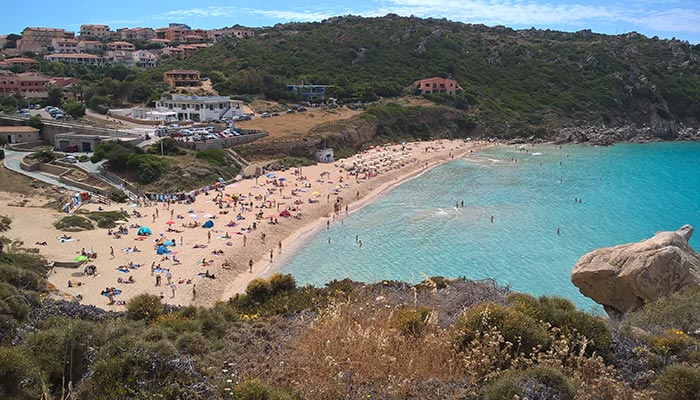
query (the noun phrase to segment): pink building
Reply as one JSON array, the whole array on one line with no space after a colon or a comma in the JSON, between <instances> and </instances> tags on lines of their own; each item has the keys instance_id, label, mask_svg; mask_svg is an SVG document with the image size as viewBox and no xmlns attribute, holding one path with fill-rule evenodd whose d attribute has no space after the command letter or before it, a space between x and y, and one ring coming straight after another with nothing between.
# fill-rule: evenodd
<instances>
[{"instance_id":1,"label":"pink building","mask_svg":"<svg viewBox=\"0 0 700 400\"><path fill-rule=\"evenodd\" d=\"M131 43L123 41L116 41L118 42L114 42L108 43L108 47L110 50L117 51L134 51L135 49L135 45Z\"/></svg>"}]
</instances>

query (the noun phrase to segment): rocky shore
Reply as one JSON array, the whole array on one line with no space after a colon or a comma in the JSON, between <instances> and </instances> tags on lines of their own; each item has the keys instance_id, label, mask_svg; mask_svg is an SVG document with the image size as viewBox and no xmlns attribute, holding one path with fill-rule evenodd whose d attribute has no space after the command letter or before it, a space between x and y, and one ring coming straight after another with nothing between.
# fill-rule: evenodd
<instances>
[{"instance_id":1,"label":"rocky shore","mask_svg":"<svg viewBox=\"0 0 700 400\"><path fill-rule=\"evenodd\" d=\"M562 128L554 132L554 139L555 143L588 143L594 145L608 146L620 142L643 143L658 141L670 141L674 140L687 141L700 141L700 128L670 126L662 127L638 127L628 125L619 127L597 126L586 126L568 127Z\"/></svg>"}]
</instances>

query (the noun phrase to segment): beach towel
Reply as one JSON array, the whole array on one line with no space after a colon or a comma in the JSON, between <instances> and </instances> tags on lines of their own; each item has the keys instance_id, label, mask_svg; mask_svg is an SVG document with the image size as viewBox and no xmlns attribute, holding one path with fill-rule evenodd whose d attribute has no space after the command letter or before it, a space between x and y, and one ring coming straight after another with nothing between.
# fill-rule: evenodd
<instances>
[{"instance_id":1,"label":"beach towel","mask_svg":"<svg viewBox=\"0 0 700 400\"><path fill-rule=\"evenodd\" d=\"M167 271L165 269L155 268L154 271L156 273L166 273Z\"/></svg>"},{"instance_id":2,"label":"beach towel","mask_svg":"<svg viewBox=\"0 0 700 400\"><path fill-rule=\"evenodd\" d=\"M123 292L119 289L116 289L113 294L116 296L121 294ZM101 294L106 297L110 297L109 296L110 293L106 291L102 291Z\"/></svg>"},{"instance_id":3,"label":"beach towel","mask_svg":"<svg viewBox=\"0 0 700 400\"><path fill-rule=\"evenodd\" d=\"M131 271L127 268L123 267L122 268L118 268L119 271L124 273L128 273Z\"/></svg>"},{"instance_id":4,"label":"beach towel","mask_svg":"<svg viewBox=\"0 0 700 400\"><path fill-rule=\"evenodd\" d=\"M58 239L60 243L71 242L76 240L73 238L66 239L64 238L60 238Z\"/></svg>"}]
</instances>

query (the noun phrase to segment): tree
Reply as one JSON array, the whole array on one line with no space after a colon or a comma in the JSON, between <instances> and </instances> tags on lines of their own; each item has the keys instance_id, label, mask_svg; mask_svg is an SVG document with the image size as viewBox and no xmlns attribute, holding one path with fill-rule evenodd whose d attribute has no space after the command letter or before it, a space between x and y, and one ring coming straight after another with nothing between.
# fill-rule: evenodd
<instances>
[{"instance_id":1,"label":"tree","mask_svg":"<svg viewBox=\"0 0 700 400\"><path fill-rule=\"evenodd\" d=\"M60 106L63 99L63 92L60 88L56 87L51 87L48 92L47 105L55 106L56 107Z\"/></svg>"},{"instance_id":2,"label":"tree","mask_svg":"<svg viewBox=\"0 0 700 400\"><path fill-rule=\"evenodd\" d=\"M68 100L63 103L63 108L65 112L66 112L74 118L78 118L85 115L86 108L84 104L80 102L73 100Z\"/></svg>"},{"instance_id":3,"label":"tree","mask_svg":"<svg viewBox=\"0 0 700 400\"><path fill-rule=\"evenodd\" d=\"M6 42L4 46L5 49L12 49L16 48L16 41L21 38L21 36L17 34L8 34L6 38Z\"/></svg>"},{"instance_id":4,"label":"tree","mask_svg":"<svg viewBox=\"0 0 700 400\"><path fill-rule=\"evenodd\" d=\"M35 115L31 117L25 122L26 126L29 126L37 129L41 129L43 125L41 118L37 115Z\"/></svg>"}]
</instances>

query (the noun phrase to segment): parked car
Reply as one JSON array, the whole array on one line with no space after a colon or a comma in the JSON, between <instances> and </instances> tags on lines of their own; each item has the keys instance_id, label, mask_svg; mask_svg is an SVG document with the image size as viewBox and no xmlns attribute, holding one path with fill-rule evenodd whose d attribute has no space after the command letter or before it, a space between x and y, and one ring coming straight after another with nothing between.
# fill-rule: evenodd
<instances>
[{"instance_id":1,"label":"parked car","mask_svg":"<svg viewBox=\"0 0 700 400\"><path fill-rule=\"evenodd\" d=\"M78 150L78 145L73 144L75 145L70 145L66 146L63 150L65 152L77 152Z\"/></svg>"},{"instance_id":2,"label":"parked car","mask_svg":"<svg viewBox=\"0 0 700 400\"><path fill-rule=\"evenodd\" d=\"M269 118L272 116L267 112L263 112L261 115L262 118Z\"/></svg>"},{"instance_id":3,"label":"parked car","mask_svg":"<svg viewBox=\"0 0 700 400\"><path fill-rule=\"evenodd\" d=\"M59 160L68 163L77 163L78 161L78 159L76 157L72 156L67 156Z\"/></svg>"}]
</instances>

